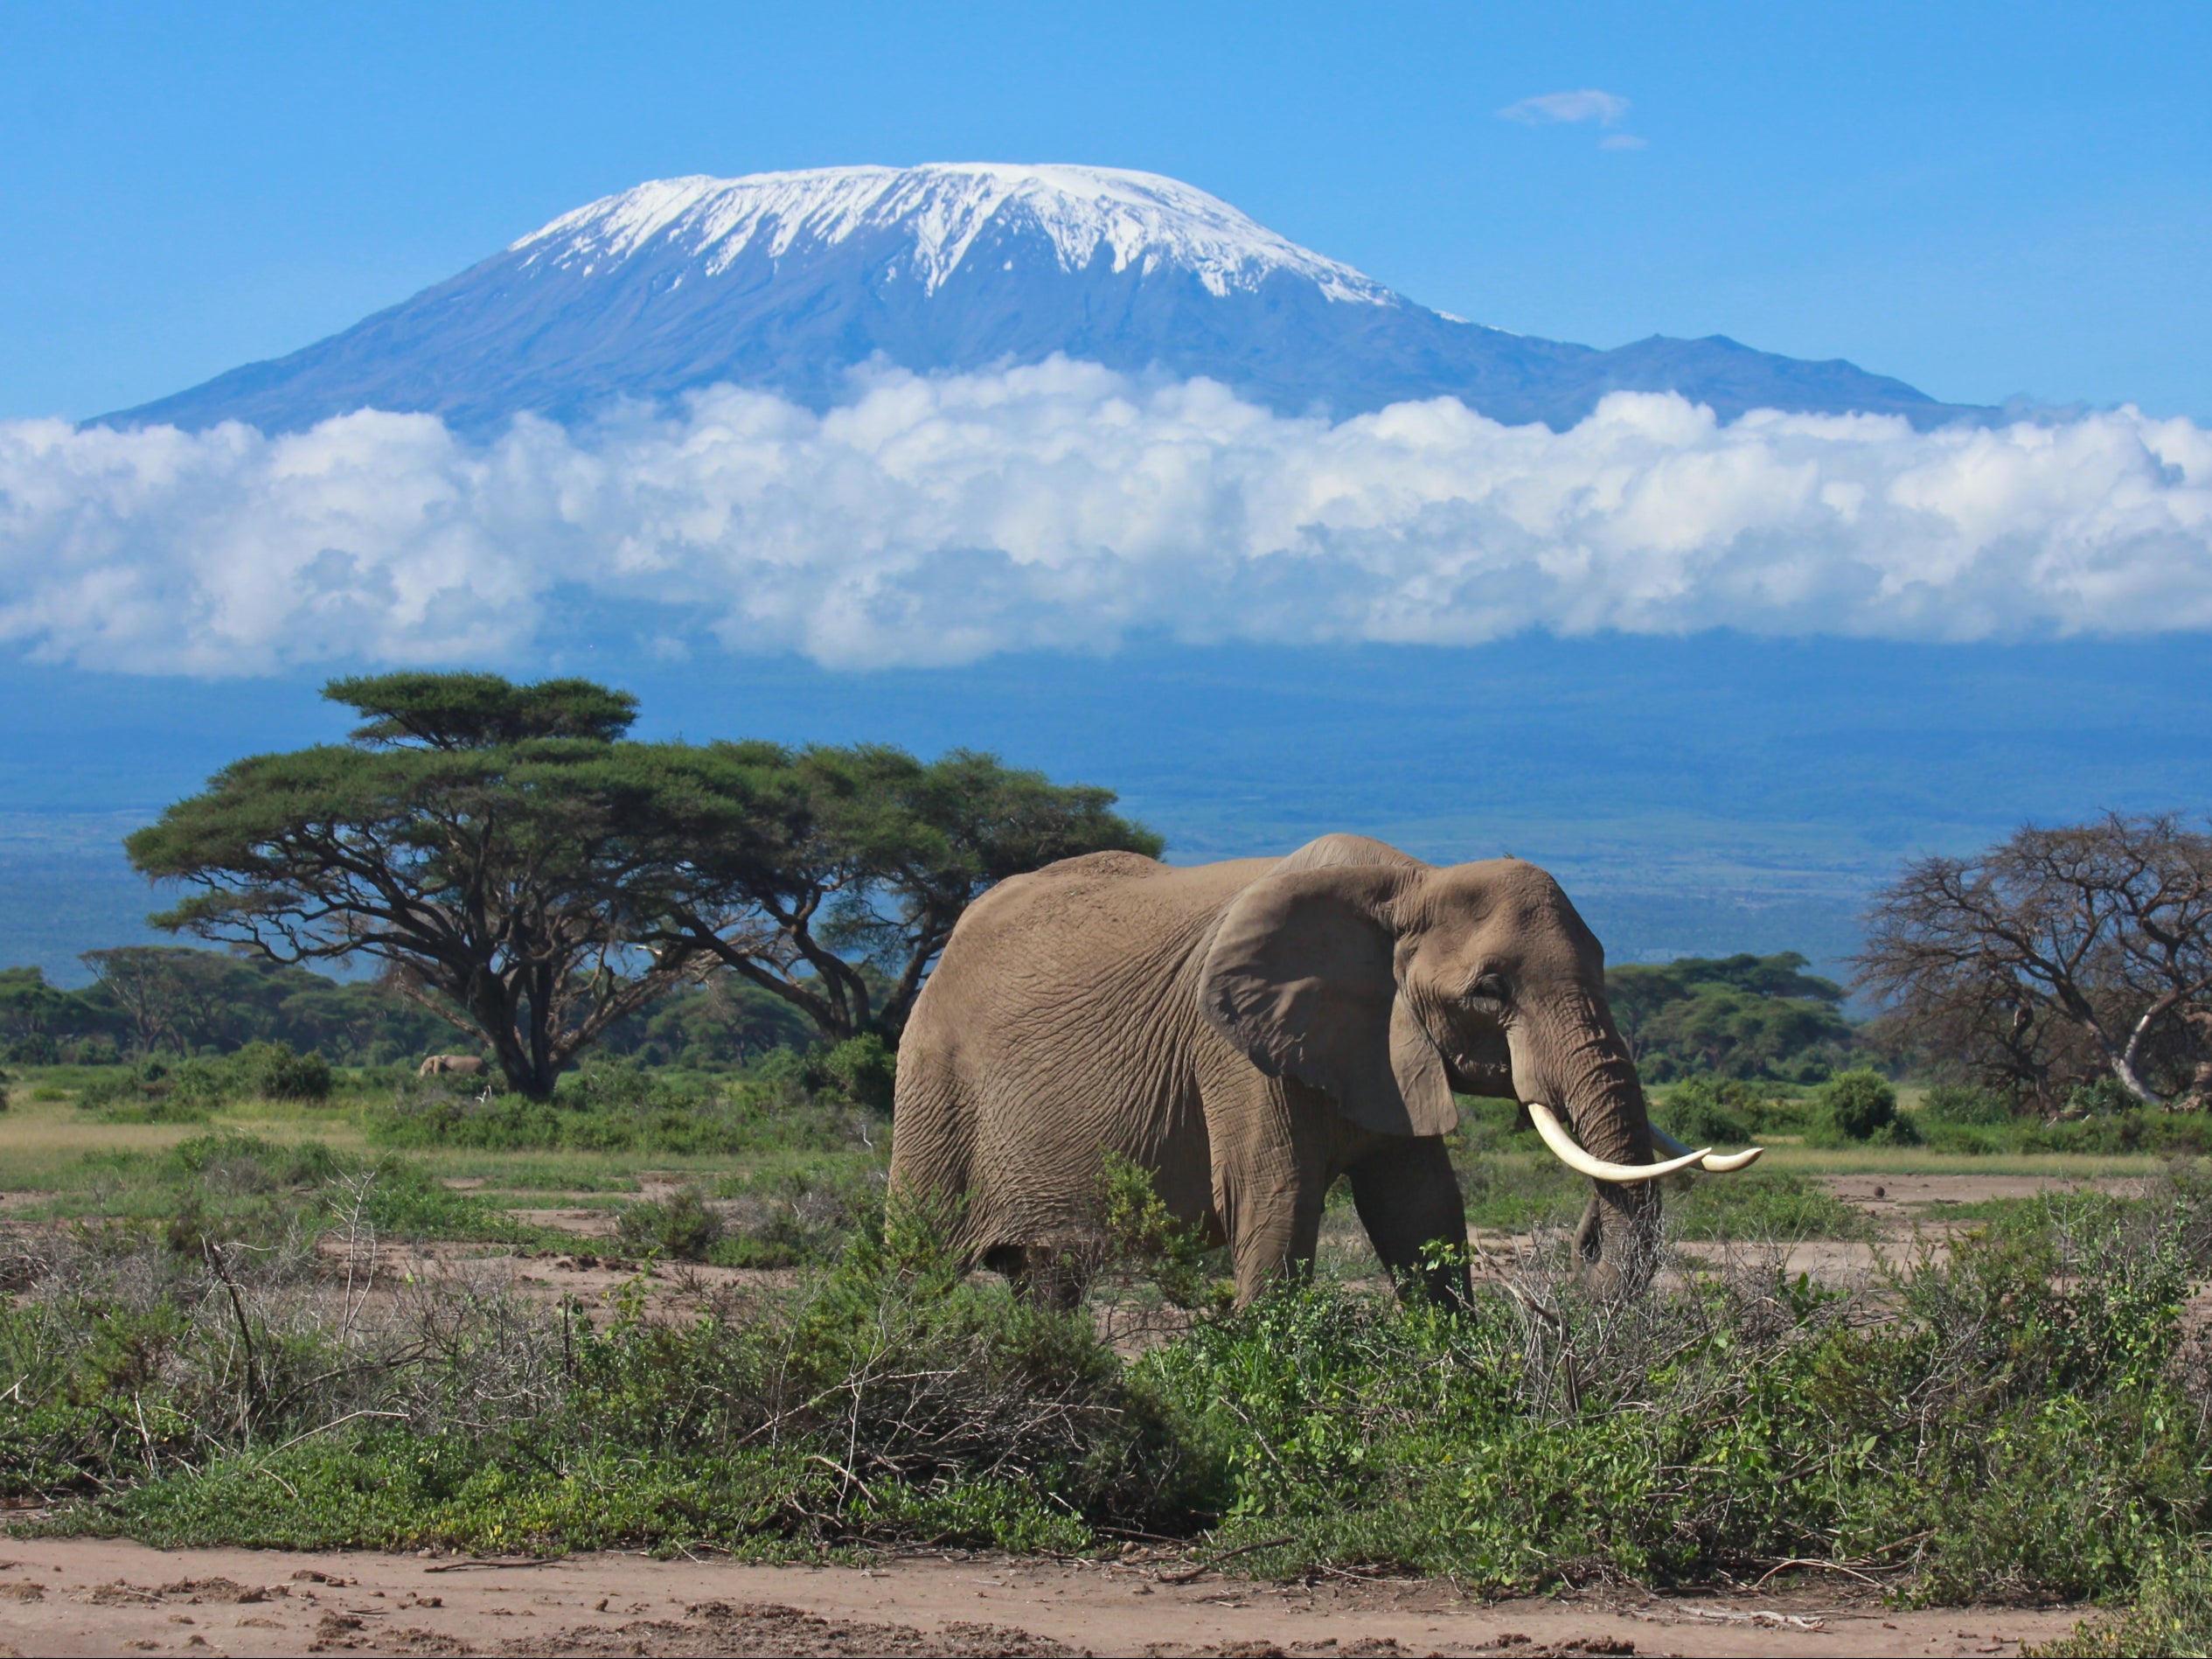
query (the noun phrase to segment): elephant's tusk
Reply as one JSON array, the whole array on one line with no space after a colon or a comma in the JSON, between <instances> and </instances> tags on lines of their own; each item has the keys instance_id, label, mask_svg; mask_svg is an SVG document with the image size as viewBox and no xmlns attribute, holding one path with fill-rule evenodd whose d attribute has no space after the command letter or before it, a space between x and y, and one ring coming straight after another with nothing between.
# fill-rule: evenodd
<instances>
[{"instance_id":1,"label":"elephant's tusk","mask_svg":"<svg viewBox=\"0 0 2212 1659\"><path fill-rule=\"evenodd\" d=\"M1749 1166L1763 1154L1763 1147L1753 1147L1739 1154L1719 1155L1706 1154L1699 1168L1709 1173L1729 1173ZM1691 1148L1653 1125L1649 1127L1653 1141L1666 1150L1678 1154L1691 1154Z\"/></svg>"},{"instance_id":2,"label":"elephant's tusk","mask_svg":"<svg viewBox=\"0 0 2212 1659\"><path fill-rule=\"evenodd\" d=\"M1694 1151L1668 1161L1643 1166L1610 1163L1595 1157L1577 1145L1548 1105L1527 1101L1526 1106L1546 1146L1570 1168L1594 1180L1623 1184L1652 1181L1686 1168L1700 1166L1710 1154L1710 1148Z\"/></svg>"}]
</instances>

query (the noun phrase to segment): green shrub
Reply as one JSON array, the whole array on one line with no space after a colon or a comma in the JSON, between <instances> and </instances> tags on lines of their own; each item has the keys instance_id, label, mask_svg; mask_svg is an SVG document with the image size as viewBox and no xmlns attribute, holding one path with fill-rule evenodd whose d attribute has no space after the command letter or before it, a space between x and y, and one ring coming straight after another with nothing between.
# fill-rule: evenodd
<instances>
[{"instance_id":1,"label":"green shrub","mask_svg":"<svg viewBox=\"0 0 2212 1659\"><path fill-rule=\"evenodd\" d=\"M239 1095L279 1100L322 1101L330 1096L332 1081L331 1067L316 1050L296 1053L282 1042L254 1042L247 1044L225 1060L233 1090Z\"/></svg>"},{"instance_id":2,"label":"green shrub","mask_svg":"<svg viewBox=\"0 0 2212 1659\"><path fill-rule=\"evenodd\" d=\"M1864 1068L1840 1073L1815 1091L1818 1114L1808 1126L1807 1138L1812 1144L1832 1147L1856 1144L1904 1146L1917 1144L1920 1138L1909 1119L1898 1116L1895 1087L1878 1072Z\"/></svg>"},{"instance_id":3,"label":"green shrub","mask_svg":"<svg viewBox=\"0 0 2212 1659\"><path fill-rule=\"evenodd\" d=\"M2067 1096L2066 1109L2069 1114L2096 1117L2139 1111L2145 1104L2114 1077L2106 1074L2071 1089Z\"/></svg>"},{"instance_id":4,"label":"green shrub","mask_svg":"<svg viewBox=\"0 0 2212 1659\"><path fill-rule=\"evenodd\" d=\"M663 1200L641 1202L624 1206L616 1216L616 1235L626 1253L634 1257L655 1254L674 1260L705 1261L725 1234L724 1222L696 1189L687 1187L673 1192Z\"/></svg>"},{"instance_id":5,"label":"green shrub","mask_svg":"<svg viewBox=\"0 0 2212 1659\"><path fill-rule=\"evenodd\" d=\"M874 1033L864 1033L829 1048L814 1059L810 1066L822 1085L852 1103L885 1112L891 1109L894 1091L896 1051Z\"/></svg>"},{"instance_id":6,"label":"green shrub","mask_svg":"<svg viewBox=\"0 0 2212 1659\"><path fill-rule=\"evenodd\" d=\"M329 1182L340 1173L340 1163L323 1143L315 1140L285 1146L250 1134L224 1132L189 1139L170 1148L163 1161L167 1171L177 1176L206 1179L212 1172L235 1171L229 1179L262 1189L278 1187L309 1187Z\"/></svg>"},{"instance_id":7,"label":"green shrub","mask_svg":"<svg viewBox=\"0 0 2212 1659\"><path fill-rule=\"evenodd\" d=\"M1746 1108L1756 1103L1756 1093L1742 1082L1697 1076L1673 1086L1663 1104L1654 1108L1653 1116L1678 1139L1693 1147L1724 1144L1741 1145L1751 1140L1754 1133Z\"/></svg>"},{"instance_id":8,"label":"green shrub","mask_svg":"<svg viewBox=\"0 0 2212 1659\"><path fill-rule=\"evenodd\" d=\"M2082 1622L2067 1639L2024 1650L2040 1659L2167 1659L2170 1656L2212 1656L2212 1559L2200 1540L2184 1540L2159 1550L2140 1578L2131 1605L2118 1617Z\"/></svg>"},{"instance_id":9,"label":"green shrub","mask_svg":"<svg viewBox=\"0 0 2212 1659\"><path fill-rule=\"evenodd\" d=\"M334 1078L330 1066L317 1052L296 1053L282 1042L254 1042L227 1056L191 1056L168 1062L149 1057L130 1070L95 1079L80 1092L78 1104L114 1121L203 1121L212 1109L242 1098L319 1101L329 1098Z\"/></svg>"},{"instance_id":10,"label":"green shrub","mask_svg":"<svg viewBox=\"0 0 2212 1659\"><path fill-rule=\"evenodd\" d=\"M1151 1175L1142 1165L1110 1150L1105 1154L1096 1201L1105 1257L1099 1268L1152 1285L1167 1302L1186 1309L1223 1303L1228 1288L1220 1273L1227 1263L1209 1246L1201 1225L1176 1219L1158 1194Z\"/></svg>"}]
</instances>

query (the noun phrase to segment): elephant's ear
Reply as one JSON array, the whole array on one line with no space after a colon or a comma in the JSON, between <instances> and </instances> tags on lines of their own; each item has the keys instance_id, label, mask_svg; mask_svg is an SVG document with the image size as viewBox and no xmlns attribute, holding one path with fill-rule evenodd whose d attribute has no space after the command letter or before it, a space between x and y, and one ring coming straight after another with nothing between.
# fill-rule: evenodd
<instances>
[{"instance_id":1,"label":"elephant's ear","mask_svg":"<svg viewBox=\"0 0 2212 1659\"><path fill-rule=\"evenodd\" d=\"M1457 1112L1439 1056L1399 990L1392 966L1396 938L1385 918L1388 902L1409 878L1402 868L1367 866L1298 869L1269 876L1253 883L1227 910L1207 958L1199 994L1207 1016L1226 1038L1269 1076L1289 1076L1330 1094L1350 1119L1376 1132L1409 1136L1442 1134L1457 1125Z\"/></svg>"}]
</instances>

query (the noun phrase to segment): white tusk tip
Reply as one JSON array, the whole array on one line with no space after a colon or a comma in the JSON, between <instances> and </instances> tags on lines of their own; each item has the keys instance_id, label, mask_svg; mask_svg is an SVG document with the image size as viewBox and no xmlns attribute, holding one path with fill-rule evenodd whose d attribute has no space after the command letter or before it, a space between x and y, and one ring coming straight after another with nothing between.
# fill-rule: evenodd
<instances>
[{"instance_id":1,"label":"white tusk tip","mask_svg":"<svg viewBox=\"0 0 2212 1659\"><path fill-rule=\"evenodd\" d=\"M1708 1151L1698 1167L1705 1172L1720 1174L1729 1173L1749 1166L1761 1156L1765 1148L1754 1147L1737 1154L1714 1155ZM1691 1149L1654 1125L1649 1130L1655 1146L1679 1154L1688 1154Z\"/></svg>"}]
</instances>

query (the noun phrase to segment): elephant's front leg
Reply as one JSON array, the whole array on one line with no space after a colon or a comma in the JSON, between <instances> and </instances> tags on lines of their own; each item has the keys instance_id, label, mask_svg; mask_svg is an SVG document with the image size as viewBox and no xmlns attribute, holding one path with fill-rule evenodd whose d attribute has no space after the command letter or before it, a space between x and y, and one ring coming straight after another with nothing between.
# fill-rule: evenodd
<instances>
[{"instance_id":1,"label":"elephant's front leg","mask_svg":"<svg viewBox=\"0 0 2212 1659\"><path fill-rule=\"evenodd\" d=\"M1313 1264L1335 1148L1328 1135L1314 1133L1317 1113L1297 1110L1287 1095L1311 1092L1298 1084L1264 1079L1255 1074L1237 1088L1209 1097L1207 1105L1214 1168L1214 1206L1230 1249L1238 1306L1247 1305L1283 1278L1308 1274Z\"/></svg>"},{"instance_id":2,"label":"elephant's front leg","mask_svg":"<svg viewBox=\"0 0 2212 1659\"><path fill-rule=\"evenodd\" d=\"M1357 1211L1382 1264L1400 1283L1415 1275L1433 1299L1448 1305L1464 1306L1471 1294L1465 1254L1467 1230L1463 1197L1441 1137L1388 1138L1347 1170ZM1424 1262L1424 1255L1433 1244L1451 1247L1448 1262Z\"/></svg>"}]
</instances>

